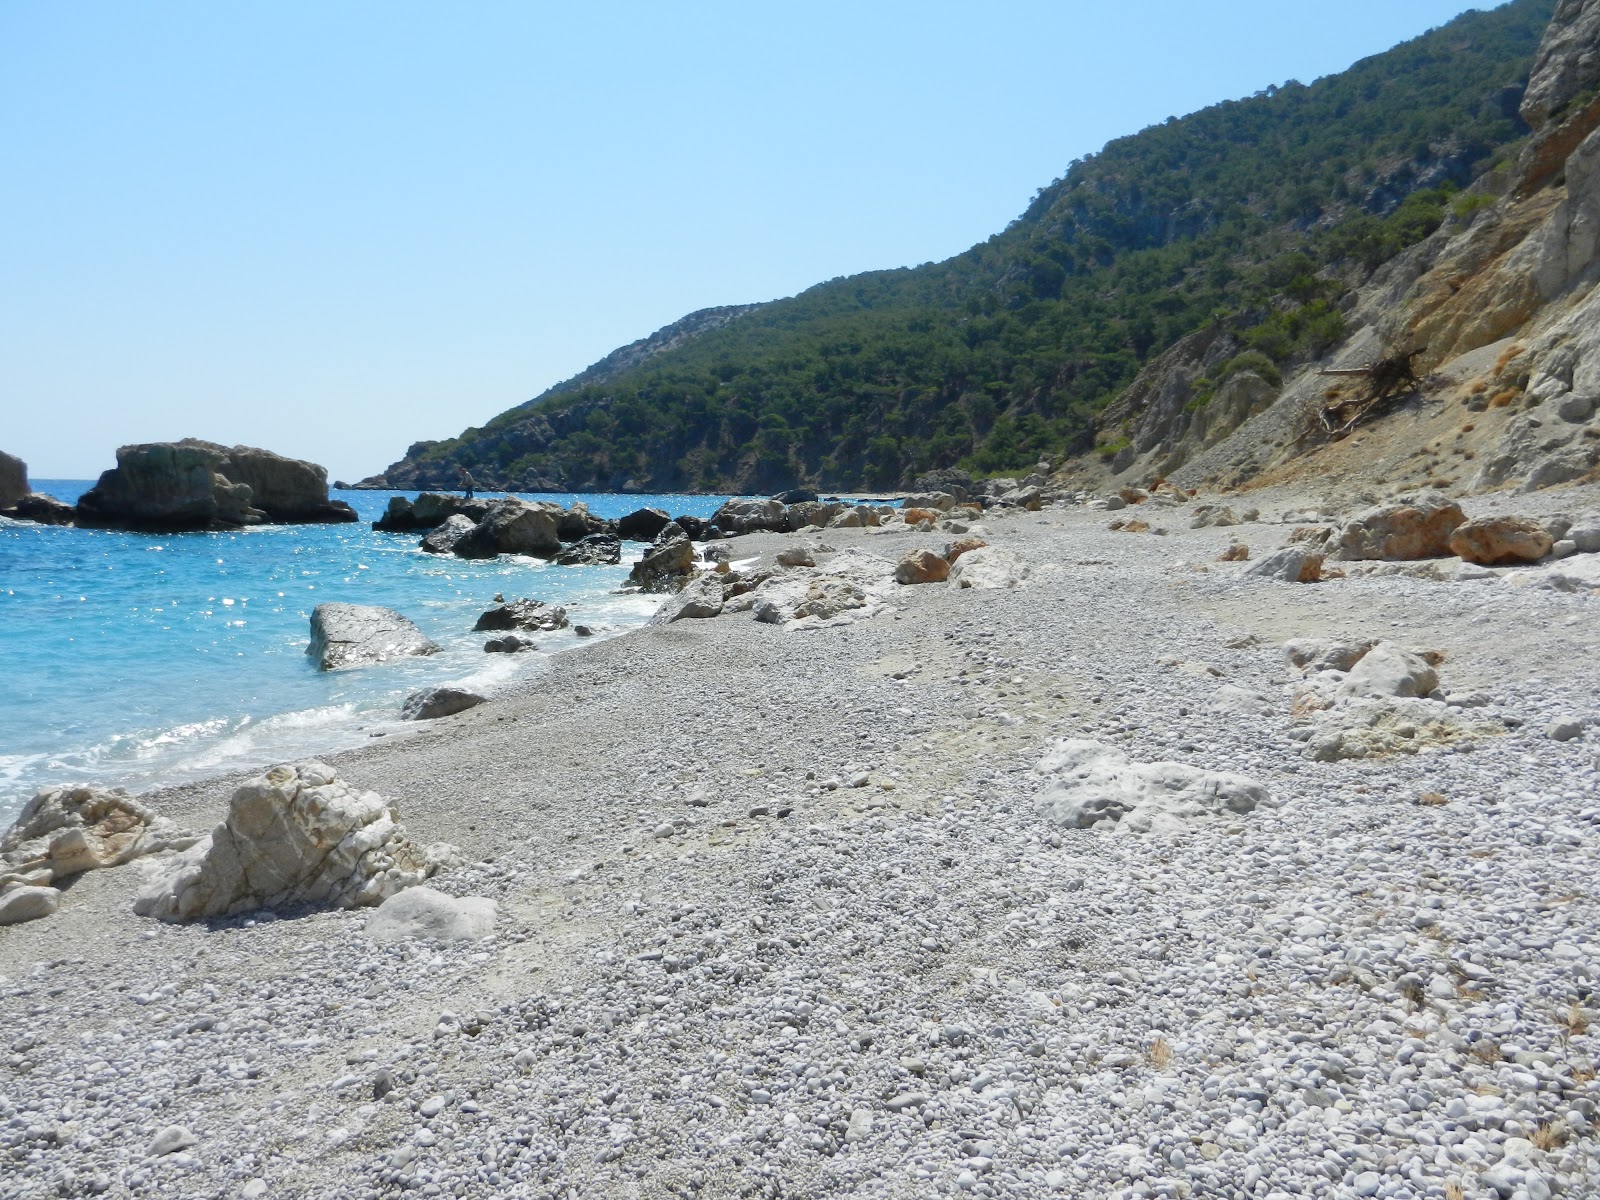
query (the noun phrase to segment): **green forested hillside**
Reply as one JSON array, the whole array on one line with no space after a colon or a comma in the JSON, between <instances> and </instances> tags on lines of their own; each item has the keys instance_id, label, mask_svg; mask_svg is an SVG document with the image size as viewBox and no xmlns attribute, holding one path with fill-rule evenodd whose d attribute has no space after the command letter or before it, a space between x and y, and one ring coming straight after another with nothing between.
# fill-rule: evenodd
<instances>
[{"instance_id":1,"label":"green forested hillside","mask_svg":"<svg viewBox=\"0 0 1600 1200\"><path fill-rule=\"evenodd\" d=\"M1089 446L1093 416L1126 385L1146 359L1207 322L1226 322L1254 349L1281 364L1318 353L1342 335L1338 298L1371 270L1442 223L1456 190L1509 150L1523 133L1516 104L1554 0L1517 0L1489 13L1476 12L1310 86L1292 82L1115 140L1042 190L1007 230L947 262L831 280L790 299L765 304L600 382L541 397L448 441L419 444L387 474L394 486L449 485L461 463L486 480L523 490L617 488L759 491L806 482L829 489L894 487L926 469L957 464L992 472Z\"/></svg>"}]
</instances>

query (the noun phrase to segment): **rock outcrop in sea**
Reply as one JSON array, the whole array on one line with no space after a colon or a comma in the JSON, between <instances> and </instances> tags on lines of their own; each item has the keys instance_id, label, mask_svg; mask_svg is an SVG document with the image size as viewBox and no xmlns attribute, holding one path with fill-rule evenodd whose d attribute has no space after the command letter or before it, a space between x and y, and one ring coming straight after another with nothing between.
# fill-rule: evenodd
<instances>
[{"instance_id":1,"label":"rock outcrop in sea","mask_svg":"<svg viewBox=\"0 0 1600 1200\"><path fill-rule=\"evenodd\" d=\"M29 486L27 465L21 458L0 451L0 516L43 524L58 525L71 524L75 515L73 507L49 495L33 492Z\"/></svg>"},{"instance_id":2,"label":"rock outcrop in sea","mask_svg":"<svg viewBox=\"0 0 1600 1200\"><path fill-rule=\"evenodd\" d=\"M249 446L227 447L197 439L121 446L117 452L118 466L101 474L97 484L78 500L78 524L153 531L214 530L269 523L344 523L358 519L350 505L329 499L326 468Z\"/></svg>"},{"instance_id":3,"label":"rock outcrop in sea","mask_svg":"<svg viewBox=\"0 0 1600 1200\"><path fill-rule=\"evenodd\" d=\"M439 646L421 632L409 618L388 608L331 602L317 605L310 618L311 635L306 654L316 659L320 669L327 670L373 664L408 655L430 655L438 652Z\"/></svg>"}]
</instances>

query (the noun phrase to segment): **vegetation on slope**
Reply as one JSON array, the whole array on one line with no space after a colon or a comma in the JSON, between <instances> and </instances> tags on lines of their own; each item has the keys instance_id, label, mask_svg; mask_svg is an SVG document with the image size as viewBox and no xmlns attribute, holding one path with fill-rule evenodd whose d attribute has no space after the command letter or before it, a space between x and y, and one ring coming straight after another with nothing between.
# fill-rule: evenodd
<instances>
[{"instance_id":1,"label":"vegetation on slope","mask_svg":"<svg viewBox=\"0 0 1600 1200\"><path fill-rule=\"evenodd\" d=\"M803 481L832 489L893 487L928 469L957 464L984 472L1027 467L1039 458L1087 448L1094 418L1151 356L1208 322L1225 322L1254 351L1285 366L1321 353L1344 333L1338 299L1369 271L1440 226L1457 191L1526 132L1515 113L1529 64L1553 7L1552 0L1517 0L1489 13L1475 12L1307 87L1295 81L1115 140L1044 189L1007 230L943 263L832 280L789 299L763 305L620 374L527 403L449 441L418 444L390 476L416 485L451 483L456 463L515 487L769 490Z\"/></svg>"}]
</instances>

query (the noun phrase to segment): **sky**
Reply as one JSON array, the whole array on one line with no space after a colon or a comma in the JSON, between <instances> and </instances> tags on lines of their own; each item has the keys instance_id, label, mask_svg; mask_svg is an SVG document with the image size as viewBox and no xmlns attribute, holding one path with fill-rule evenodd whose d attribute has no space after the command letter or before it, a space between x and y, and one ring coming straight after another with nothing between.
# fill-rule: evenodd
<instances>
[{"instance_id":1,"label":"sky","mask_svg":"<svg viewBox=\"0 0 1600 1200\"><path fill-rule=\"evenodd\" d=\"M91 478L112 465L118 444L195 436L313 459L348 480L380 471L416 440L450 437L574 374L612 350L701 307L779 298L835 276L944 259L999 231L1074 160L1147 125L1293 78L1309 83L1465 12L1460 0L1342 0L1337 4L1287 4L1280 0L1148 0L1134 8L1069 0L757 3L423 3L283 0L253 5L177 0L0 0L0 448L27 459L34 478Z\"/></svg>"}]
</instances>

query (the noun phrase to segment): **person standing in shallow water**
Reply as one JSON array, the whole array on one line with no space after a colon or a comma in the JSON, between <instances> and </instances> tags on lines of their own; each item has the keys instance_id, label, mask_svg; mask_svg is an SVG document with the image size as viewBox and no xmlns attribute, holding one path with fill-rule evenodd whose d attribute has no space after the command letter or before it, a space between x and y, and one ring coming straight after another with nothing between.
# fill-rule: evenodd
<instances>
[{"instance_id":1,"label":"person standing in shallow water","mask_svg":"<svg viewBox=\"0 0 1600 1200\"><path fill-rule=\"evenodd\" d=\"M464 466L459 468L459 477L460 485L464 491L464 498L469 499L474 498L475 481L470 472Z\"/></svg>"}]
</instances>

